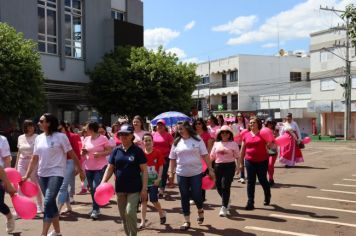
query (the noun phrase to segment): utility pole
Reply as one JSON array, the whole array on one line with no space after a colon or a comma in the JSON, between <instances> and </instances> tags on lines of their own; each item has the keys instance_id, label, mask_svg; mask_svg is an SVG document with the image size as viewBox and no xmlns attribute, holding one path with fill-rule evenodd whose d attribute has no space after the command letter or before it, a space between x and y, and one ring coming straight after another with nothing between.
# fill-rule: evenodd
<instances>
[{"instance_id":1,"label":"utility pole","mask_svg":"<svg viewBox=\"0 0 356 236\"><path fill-rule=\"evenodd\" d=\"M350 43L349 32L350 28L350 24L348 19L345 20L346 28L344 29L346 32L346 43L345 47L346 51L345 56L347 58L341 58L340 56L338 57L344 60L346 64L345 73L345 82L342 86L345 90L344 94L345 100L344 123L344 140L348 140L350 139L350 135L351 113L351 87L352 89L351 80L351 62L349 57ZM320 7L321 10L330 11L334 12L335 13L343 13L346 11L338 10L337 10L333 8L324 7ZM339 15L338 16L342 19Z\"/></svg>"}]
</instances>

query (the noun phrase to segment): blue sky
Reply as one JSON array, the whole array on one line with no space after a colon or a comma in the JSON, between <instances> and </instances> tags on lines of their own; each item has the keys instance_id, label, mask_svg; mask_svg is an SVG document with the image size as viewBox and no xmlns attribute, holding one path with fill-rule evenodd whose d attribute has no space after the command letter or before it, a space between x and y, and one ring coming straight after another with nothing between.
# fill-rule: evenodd
<instances>
[{"instance_id":1,"label":"blue sky","mask_svg":"<svg viewBox=\"0 0 356 236\"><path fill-rule=\"evenodd\" d=\"M144 0L145 47L155 49L162 44L166 50L174 52L184 61L200 62L238 54L250 54L273 55L278 52L278 46L288 51L308 51L309 45L309 33L325 29L336 24L339 20L335 14L318 10L320 5L342 9L348 4L352 3L356 4L356 0L218 0Z\"/></svg>"}]
</instances>

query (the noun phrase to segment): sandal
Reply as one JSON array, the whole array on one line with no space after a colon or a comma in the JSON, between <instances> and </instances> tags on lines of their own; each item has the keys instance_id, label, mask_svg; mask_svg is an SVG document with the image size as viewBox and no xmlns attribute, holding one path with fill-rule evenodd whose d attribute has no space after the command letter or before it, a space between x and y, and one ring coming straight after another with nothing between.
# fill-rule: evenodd
<instances>
[{"instance_id":1,"label":"sandal","mask_svg":"<svg viewBox=\"0 0 356 236\"><path fill-rule=\"evenodd\" d=\"M204 210L198 210L198 216L197 220L199 225L203 223L204 221Z\"/></svg>"},{"instance_id":2,"label":"sandal","mask_svg":"<svg viewBox=\"0 0 356 236\"><path fill-rule=\"evenodd\" d=\"M190 222L184 222L183 225L180 226L180 230L187 231L190 227Z\"/></svg>"}]
</instances>

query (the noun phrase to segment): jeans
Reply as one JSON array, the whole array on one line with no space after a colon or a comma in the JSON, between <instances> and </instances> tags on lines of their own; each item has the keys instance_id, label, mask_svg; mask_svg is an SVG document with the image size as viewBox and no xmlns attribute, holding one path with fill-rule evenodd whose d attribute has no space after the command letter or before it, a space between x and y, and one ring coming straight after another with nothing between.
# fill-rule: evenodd
<instances>
[{"instance_id":1,"label":"jeans","mask_svg":"<svg viewBox=\"0 0 356 236\"><path fill-rule=\"evenodd\" d=\"M60 188L59 194L58 197L58 204L61 205L67 202L69 202L69 196L68 187L70 182L74 177L75 172L74 167L74 161L70 159L71 160L67 160L66 165L66 167L64 179L61 187Z\"/></svg>"},{"instance_id":2,"label":"jeans","mask_svg":"<svg viewBox=\"0 0 356 236\"><path fill-rule=\"evenodd\" d=\"M58 215L58 210L56 202L56 199L58 194L64 178L59 176L52 176L48 177L40 177L39 182L41 190L44 196L44 212L43 221L47 222L51 222L53 218L57 217Z\"/></svg>"},{"instance_id":3,"label":"jeans","mask_svg":"<svg viewBox=\"0 0 356 236\"><path fill-rule=\"evenodd\" d=\"M5 203L4 200L5 202L4 196L5 198L5 190L3 186L1 180L0 183L0 212L4 215L8 215L10 213L10 209L9 208Z\"/></svg>"},{"instance_id":4,"label":"jeans","mask_svg":"<svg viewBox=\"0 0 356 236\"><path fill-rule=\"evenodd\" d=\"M247 160L245 160L245 164L247 172L247 181L248 179L247 187L248 203L250 204L254 204L255 189L256 181L256 175L257 175L259 182L263 188L265 198L270 198L271 195L269 182L267 180L268 160L260 162L254 162Z\"/></svg>"},{"instance_id":5,"label":"jeans","mask_svg":"<svg viewBox=\"0 0 356 236\"><path fill-rule=\"evenodd\" d=\"M200 174L193 176L189 177L185 177L177 175L177 178L179 189L181 196L181 208L182 206L184 216L189 216L190 214L190 206L189 201L191 196L195 203L198 209L202 209L203 205L202 192L202 174Z\"/></svg>"},{"instance_id":6,"label":"jeans","mask_svg":"<svg viewBox=\"0 0 356 236\"><path fill-rule=\"evenodd\" d=\"M140 192L134 193L123 193L119 192L121 193L117 193L117 202L121 219L122 219L125 232L126 236L136 236L137 234L137 208L140 196Z\"/></svg>"},{"instance_id":7,"label":"jeans","mask_svg":"<svg viewBox=\"0 0 356 236\"><path fill-rule=\"evenodd\" d=\"M167 157L165 157L165 162L163 166L163 169L161 179L161 184L160 189L165 190L165 189L167 182L168 176L168 172L170 161L171 160Z\"/></svg>"},{"instance_id":8,"label":"jeans","mask_svg":"<svg viewBox=\"0 0 356 236\"><path fill-rule=\"evenodd\" d=\"M97 187L99 186L101 182L106 169L106 166L105 166L100 170L86 170L86 175L89 186L90 187L90 191L93 203L92 206L93 210L99 210L99 205L95 202L94 195L95 192Z\"/></svg>"},{"instance_id":9,"label":"jeans","mask_svg":"<svg viewBox=\"0 0 356 236\"><path fill-rule=\"evenodd\" d=\"M228 163L215 163L216 187L218 192L222 199L222 206L227 207L229 203L230 197L230 190L233 179L235 172L236 166L235 162L232 162Z\"/></svg>"}]
</instances>

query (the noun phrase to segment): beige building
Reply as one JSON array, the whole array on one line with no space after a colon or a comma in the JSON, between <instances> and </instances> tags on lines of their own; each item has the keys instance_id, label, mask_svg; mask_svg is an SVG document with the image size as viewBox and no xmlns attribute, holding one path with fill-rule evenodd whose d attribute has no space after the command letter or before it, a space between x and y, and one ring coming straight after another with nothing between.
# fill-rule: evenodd
<instances>
[{"instance_id":1,"label":"beige building","mask_svg":"<svg viewBox=\"0 0 356 236\"><path fill-rule=\"evenodd\" d=\"M345 59L346 50L344 46L346 43L346 38L345 31L325 30L311 34L310 54L311 66L311 101L308 105L308 109L319 114L319 131L322 135L343 136L344 132L344 113L345 109L344 100L345 102L343 83L345 83L345 73L346 63ZM352 99L351 134L352 139L356 137L356 102L356 63L351 63L352 84L351 101ZM349 51L351 61L356 61L356 56L355 48L351 47Z\"/></svg>"}]
</instances>

